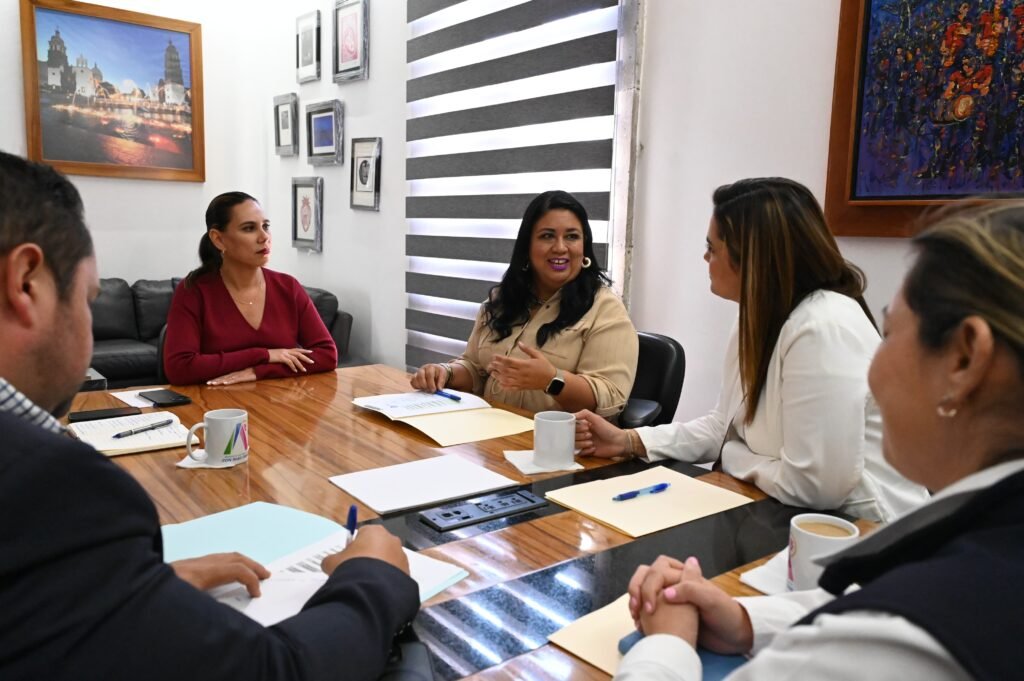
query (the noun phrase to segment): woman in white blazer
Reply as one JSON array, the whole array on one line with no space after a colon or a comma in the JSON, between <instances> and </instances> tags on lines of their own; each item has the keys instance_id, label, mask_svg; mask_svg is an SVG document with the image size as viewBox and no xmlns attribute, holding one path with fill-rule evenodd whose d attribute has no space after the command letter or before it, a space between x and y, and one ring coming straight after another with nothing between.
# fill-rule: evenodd
<instances>
[{"instance_id":1,"label":"woman in white blazer","mask_svg":"<svg viewBox=\"0 0 1024 681\"><path fill-rule=\"evenodd\" d=\"M692 462L720 461L723 472L752 483L782 503L819 509L838 509L855 516L885 522L924 502L928 492L899 475L881 456L879 411L866 383L867 369L880 339L862 295L865 287L863 272L842 257L815 198L805 186L784 178L746 179L717 189L713 196L714 210L707 236L706 260L713 294L739 303L739 318L727 345L719 403L708 415L686 422L629 430L619 429L588 411L578 412L576 445L582 453L605 457L641 456L651 460L670 458Z\"/></svg>"}]
</instances>

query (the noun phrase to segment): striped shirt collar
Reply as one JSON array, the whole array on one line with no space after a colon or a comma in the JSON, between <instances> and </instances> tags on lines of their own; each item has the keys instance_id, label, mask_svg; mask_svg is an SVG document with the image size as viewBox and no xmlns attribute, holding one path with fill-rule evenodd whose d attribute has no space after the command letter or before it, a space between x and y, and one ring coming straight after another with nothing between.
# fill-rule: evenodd
<instances>
[{"instance_id":1,"label":"striped shirt collar","mask_svg":"<svg viewBox=\"0 0 1024 681\"><path fill-rule=\"evenodd\" d=\"M33 402L5 379L0 376L0 412L8 413L41 428L56 434L62 434L64 429L56 418Z\"/></svg>"}]
</instances>

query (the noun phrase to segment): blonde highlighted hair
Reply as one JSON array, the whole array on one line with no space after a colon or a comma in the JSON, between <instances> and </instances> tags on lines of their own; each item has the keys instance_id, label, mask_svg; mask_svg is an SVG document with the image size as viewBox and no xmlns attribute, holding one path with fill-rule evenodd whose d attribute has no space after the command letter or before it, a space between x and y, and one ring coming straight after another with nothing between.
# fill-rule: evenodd
<instances>
[{"instance_id":1,"label":"blonde highlighted hair","mask_svg":"<svg viewBox=\"0 0 1024 681\"><path fill-rule=\"evenodd\" d=\"M1011 200L955 208L941 215L932 226L917 235L912 241L917 257L904 282L904 299L919 319L919 339L926 348L937 349L943 347L963 319L976 315L987 322L996 338L1012 348L1024 379L1024 200Z\"/></svg>"},{"instance_id":2,"label":"blonde highlighted hair","mask_svg":"<svg viewBox=\"0 0 1024 681\"><path fill-rule=\"evenodd\" d=\"M874 320L863 298L866 281L861 270L844 259L826 223L821 207L808 189L795 181L782 178L758 178L742 180L720 187L713 194L714 216L719 238L724 241L731 261L740 272L739 359L741 382L746 402L745 421L749 424L753 419L767 379L768 366L782 327L793 310L806 296L818 290L830 290L849 296L857 301L873 325Z\"/></svg>"}]
</instances>

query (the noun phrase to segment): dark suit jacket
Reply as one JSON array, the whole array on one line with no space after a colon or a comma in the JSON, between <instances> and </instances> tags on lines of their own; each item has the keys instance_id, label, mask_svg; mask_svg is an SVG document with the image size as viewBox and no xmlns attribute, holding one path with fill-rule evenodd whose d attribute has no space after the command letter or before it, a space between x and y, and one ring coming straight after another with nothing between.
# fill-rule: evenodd
<instances>
[{"instance_id":1,"label":"dark suit jacket","mask_svg":"<svg viewBox=\"0 0 1024 681\"><path fill-rule=\"evenodd\" d=\"M135 480L91 447L0 414L0 679L96 679L167 680L235 679L243 681L299 679L306 680L374 679L382 670L394 633L415 615L419 603L416 583L396 568L376 559L362 558L345 561L297 615L268 629L179 580L162 558L161 536L155 506Z\"/></svg>"}]
</instances>

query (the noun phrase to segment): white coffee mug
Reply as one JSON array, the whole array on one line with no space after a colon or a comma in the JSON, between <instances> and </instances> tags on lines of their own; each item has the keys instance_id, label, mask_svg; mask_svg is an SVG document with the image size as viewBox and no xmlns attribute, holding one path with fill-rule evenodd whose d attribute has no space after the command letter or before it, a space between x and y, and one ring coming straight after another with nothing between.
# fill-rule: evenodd
<instances>
[{"instance_id":1,"label":"white coffee mug","mask_svg":"<svg viewBox=\"0 0 1024 681\"><path fill-rule=\"evenodd\" d=\"M789 555L787 577L787 588L792 591L816 588L824 568L815 563L814 559L832 554L859 540L859 528L851 522L829 515L814 513L806 513L792 517L790 525Z\"/></svg>"},{"instance_id":2,"label":"white coffee mug","mask_svg":"<svg viewBox=\"0 0 1024 681\"><path fill-rule=\"evenodd\" d=\"M241 409L219 409L205 412L204 421L191 426L186 444L188 455L195 460L211 465L235 464L246 461L249 453L248 413ZM193 450L192 445L194 435L199 428L205 429L204 442L205 450Z\"/></svg>"},{"instance_id":3,"label":"white coffee mug","mask_svg":"<svg viewBox=\"0 0 1024 681\"><path fill-rule=\"evenodd\" d=\"M555 470L570 468L574 462L574 454L576 419L572 413L558 411L545 411L536 413L534 420L534 462L538 467Z\"/></svg>"}]
</instances>

